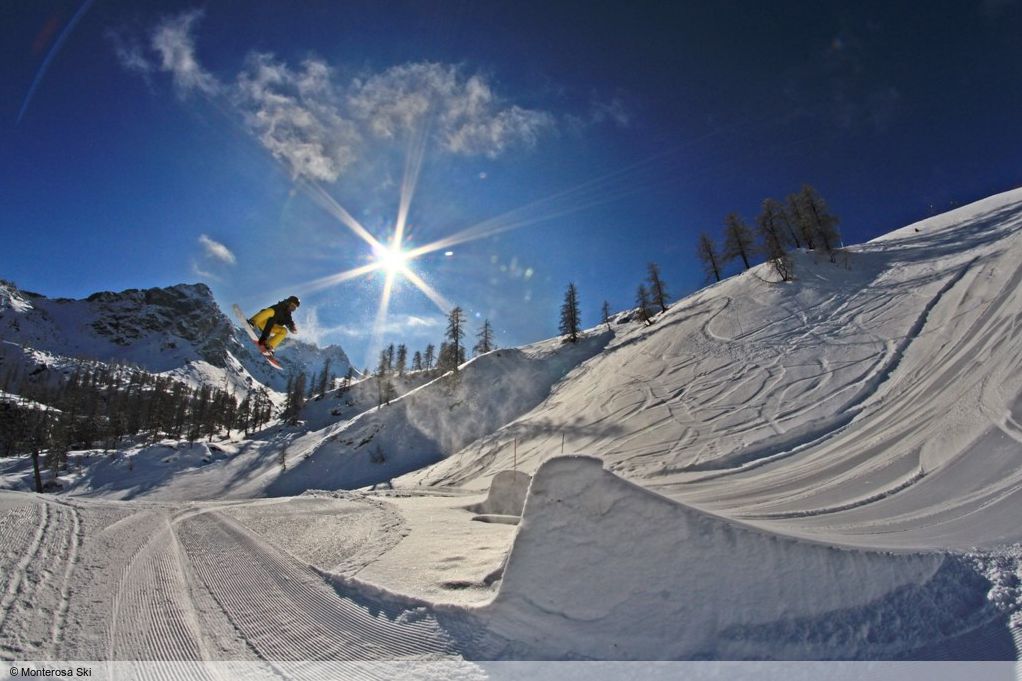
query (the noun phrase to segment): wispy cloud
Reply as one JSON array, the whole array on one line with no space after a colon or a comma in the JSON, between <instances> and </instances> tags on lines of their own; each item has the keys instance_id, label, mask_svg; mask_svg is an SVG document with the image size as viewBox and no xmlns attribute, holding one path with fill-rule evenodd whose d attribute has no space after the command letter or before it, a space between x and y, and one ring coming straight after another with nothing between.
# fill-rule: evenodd
<instances>
[{"instance_id":1,"label":"wispy cloud","mask_svg":"<svg viewBox=\"0 0 1022 681\"><path fill-rule=\"evenodd\" d=\"M179 96L185 97L196 91L211 96L220 92L223 86L215 77L201 66L197 58L193 30L204 14L201 10L192 10L160 21L150 33L148 43L144 45L134 36L112 31L107 34L113 44L115 53L122 66L127 70L147 76L155 71L169 74Z\"/></svg>"},{"instance_id":2,"label":"wispy cloud","mask_svg":"<svg viewBox=\"0 0 1022 681\"><path fill-rule=\"evenodd\" d=\"M440 317L426 317L414 315L397 315L391 314L380 332L382 338L396 338L407 339L411 336L422 337L435 333L439 344L440 335L447 321ZM366 335L366 327L364 323L338 325L329 329L329 333L348 338L357 339L364 339Z\"/></svg>"},{"instance_id":3,"label":"wispy cloud","mask_svg":"<svg viewBox=\"0 0 1022 681\"><path fill-rule=\"evenodd\" d=\"M202 18L202 11L194 10L161 22L153 32L151 40L152 47L160 59L159 68L163 71L171 74L176 89L182 96L195 90L210 95L217 93L221 87L217 79L201 67L195 55L195 44L192 32L194 26Z\"/></svg>"},{"instance_id":4,"label":"wispy cloud","mask_svg":"<svg viewBox=\"0 0 1022 681\"><path fill-rule=\"evenodd\" d=\"M623 129L631 128L634 123L633 105L626 103L624 96L616 96L610 99L600 99L594 94L591 99L588 111L581 115L572 114L566 115L565 119L568 129L575 134L582 134L591 129L598 126L610 126Z\"/></svg>"},{"instance_id":5,"label":"wispy cloud","mask_svg":"<svg viewBox=\"0 0 1022 681\"><path fill-rule=\"evenodd\" d=\"M203 248L206 256L227 264L232 265L236 264L236 258L232 251L225 245L216 241L204 234L199 237L199 241Z\"/></svg>"},{"instance_id":6,"label":"wispy cloud","mask_svg":"<svg viewBox=\"0 0 1022 681\"><path fill-rule=\"evenodd\" d=\"M348 323L331 326L323 323L320 318L319 307L305 304L296 315L300 335L303 340L322 346L344 339L365 340L367 326L363 323ZM382 331L381 337L398 339L402 342L415 342L421 339L436 337L435 343L439 343L446 320L440 317L427 317L415 315L390 315Z\"/></svg>"},{"instance_id":7,"label":"wispy cloud","mask_svg":"<svg viewBox=\"0 0 1022 681\"><path fill-rule=\"evenodd\" d=\"M219 282L223 279L214 273L204 269L196 260L192 260L192 272L203 281L214 281Z\"/></svg>"},{"instance_id":8,"label":"wispy cloud","mask_svg":"<svg viewBox=\"0 0 1022 681\"><path fill-rule=\"evenodd\" d=\"M300 176L321 181L335 181L356 159L361 137L353 122L344 118L341 113L341 100L331 79L330 67L322 61L307 59L299 70L293 70L266 54L253 54L247 60L245 69L239 74L232 95L232 101L241 113L249 129L274 156L287 164L296 178Z\"/></svg>"},{"instance_id":9,"label":"wispy cloud","mask_svg":"<svg viewBox=\"0 0 1022 681\"><path fill-rule=\"evenodd\" d=\"M497 97L486 78L479 74L467 76L457 66L434 63L414 63L390 68L384 72L353 83L349 100L351 111L377 137L390 138L401 132L410 132L425 119L431 123L440 147L453 154L498 156L514 145L534 146L541 135L555 128L555 119L550 113L507 104Z\"/></svg>"},{"instance_id":10,"label":"wispy cloud","mask_svg":"<svg viewBox=\"0 0 1022 681\"><path fill-rule=\"evenodd\" d=\"M107 31L107 37L112 43L116 57L124 69L147 76L155 70L155 65L146 57L145 49L136 37L126 35L121 32Z\"/></svg>"},{"instance_id":11,"label":"wispy cloud","mask_svg":"<svg viewBox=\"0 0 1022 681\"><path fill-rule=\"evenodd\" d=\"M604 101L594 101L591 106L590 121L595 124L610 123L622 128L629 128L632 124L633 116L629 108L625 103L623 99L618 96L612 99Z\"/></svg>"},{"instance_id":12,"label":"wispy cloud","mask_svg":"<svg viewBox=\"0 0 1022 681\"><path fill-rule=\"evenodd\" d=\"M295 68L267 53L250 53L236 77L222 81L205 69L198 59L194 34L203 12L196 10L162 20L150 34L147 46L122 36L114 38L114 48L123 67L144 75L160 72L170 74L175 89L181 97L196 93L221 97L235 109L251 132L270 153L288 167L294 176L319 181L334 181L349 170L372 145L391 140L403 143L409 134L428 128L434 147L450 154L496 158L514 147L529 148L557 128L556 118L549 112L521 107L498 95L485 74L470 73L461 66L428 62L404 64L344 81L327 62L311 57Z\"/></svg>"}]
</instances>

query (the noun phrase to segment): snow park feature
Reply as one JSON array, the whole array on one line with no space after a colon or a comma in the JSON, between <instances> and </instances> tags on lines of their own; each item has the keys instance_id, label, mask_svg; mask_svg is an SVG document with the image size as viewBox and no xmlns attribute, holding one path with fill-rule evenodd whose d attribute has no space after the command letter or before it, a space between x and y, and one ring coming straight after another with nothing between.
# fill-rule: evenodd
<instances>
[{"instance_id":1,"label":"snow park feature","mask_svg":"<svg viewBox=\"0 0 1022 681\"><path fill-rule=\"evenodd\" d=\"M470 505L467 509L486 517L493 516L514 518L521 517L531 481L531 475L514 470L507 470L500 472L493 476L486 499L482 502Z\"/></svg>"},{"instance_id":2,"label":"snow park feature","mask_svg":"<svg viewBox=\"0 0 1022 681\"><path fill-rule=\"evenodd\" d=\"M791 253L795 279L784 283L763 264L683 298L645 324L625 310L571 344L558 338L482 354L448 373L409 372L394 378L386 401L377 377L357 377L309 400L290 423L275 417L255 428L177 438L156 430L133 440L67 452L66 466L44 473L60 491L35 495L30 454L0 458L0 654L6 660L205 661L260 665L323 661L453 662L486 679L488 663L530 660L613 661L1000 661L1005 667L940 667L953 678L1013 678L1022 637L1022 193L1016 189L841 250L835 262L810 250ZM31 395L6 386L1 404L45 412L50 395L38 385L75 374L81 354L97 367L127 359L148 371L198 388L210 381L283 405L284 374L268 369L201 286L102 294L84 302L53 299L0 285L0 359ZM203 308L210 333L193 335L174 323L179 305ZM303 345L283 365L317 367L327 351ZM514 518L515 523L474 521L479 516Z\"/></svg>"}]
</instances>

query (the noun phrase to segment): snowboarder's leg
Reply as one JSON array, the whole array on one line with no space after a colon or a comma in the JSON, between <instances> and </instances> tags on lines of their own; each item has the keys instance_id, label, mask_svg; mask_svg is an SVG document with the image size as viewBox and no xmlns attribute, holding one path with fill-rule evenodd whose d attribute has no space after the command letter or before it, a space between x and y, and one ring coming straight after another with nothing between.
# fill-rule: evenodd
<instances>
[{"instance_id":1,"label":"snowboarder's leg","mask_svg":"<svg viewBox=\"0 0 1022 681\"><path fill-rule=\"evenodd\" d=\"M279 325L272 325L269 337L265 342L268 347L273 351L287 335L287 331L286 327Z\"/></svg>"},{"instance_id":2,"label":"snowboarder's leg","mask_svg":"<svg viewBox=\"0 0 1022 681\"><path fill-rule=\"evenodd\" d=\"M252 317L251 321L256 328L262 332L258 342L262 345L266 345L272 329L273 325L270 320L275 316L275 311L271 308L266 308Z\"/></svg>"}]
</instances>

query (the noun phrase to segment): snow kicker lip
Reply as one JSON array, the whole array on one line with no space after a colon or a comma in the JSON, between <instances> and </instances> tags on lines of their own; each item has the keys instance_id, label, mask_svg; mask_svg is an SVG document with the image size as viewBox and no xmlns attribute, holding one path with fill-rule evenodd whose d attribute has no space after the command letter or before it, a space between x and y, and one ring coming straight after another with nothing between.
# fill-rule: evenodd
<instances>
[{"instance_id":1,"label":"snow kicker lip","mask_svg":"<svg viewBox=\"0 0 1022 681\"><path fill-rule=\"evenodd\" d=\"M775 534L673 502L604 471L598 458L558 457L544 463L534 477L498 596L484 611L494 633L519 643L535 658L658 659L908 659L1015 659L1016 653L1005 615L987 601L990 582L963 556L947 553L896 553L840 548Z\"/></svg>"}]
</instances>

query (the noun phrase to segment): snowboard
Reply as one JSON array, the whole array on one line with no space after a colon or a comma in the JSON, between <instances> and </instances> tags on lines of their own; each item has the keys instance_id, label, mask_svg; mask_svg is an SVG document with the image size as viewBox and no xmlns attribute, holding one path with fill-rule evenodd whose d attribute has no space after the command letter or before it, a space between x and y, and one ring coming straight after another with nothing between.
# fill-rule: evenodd
<instances>
[{"instance_id":1,"label":"snowboard","mask_svg":"<svg viewBox=\"0 0 1022 681\"><path fill-rule=\"evenodd\" d=\"M258 348L258 343L259 337L253 327L249 324L248 319L242 310L237 304L232 304L232 310L243 328ZM259 351L270 365L279 370L283 370L282 366L274 356L272 352L268 352Z\"/></svg>"}]
</instances>

